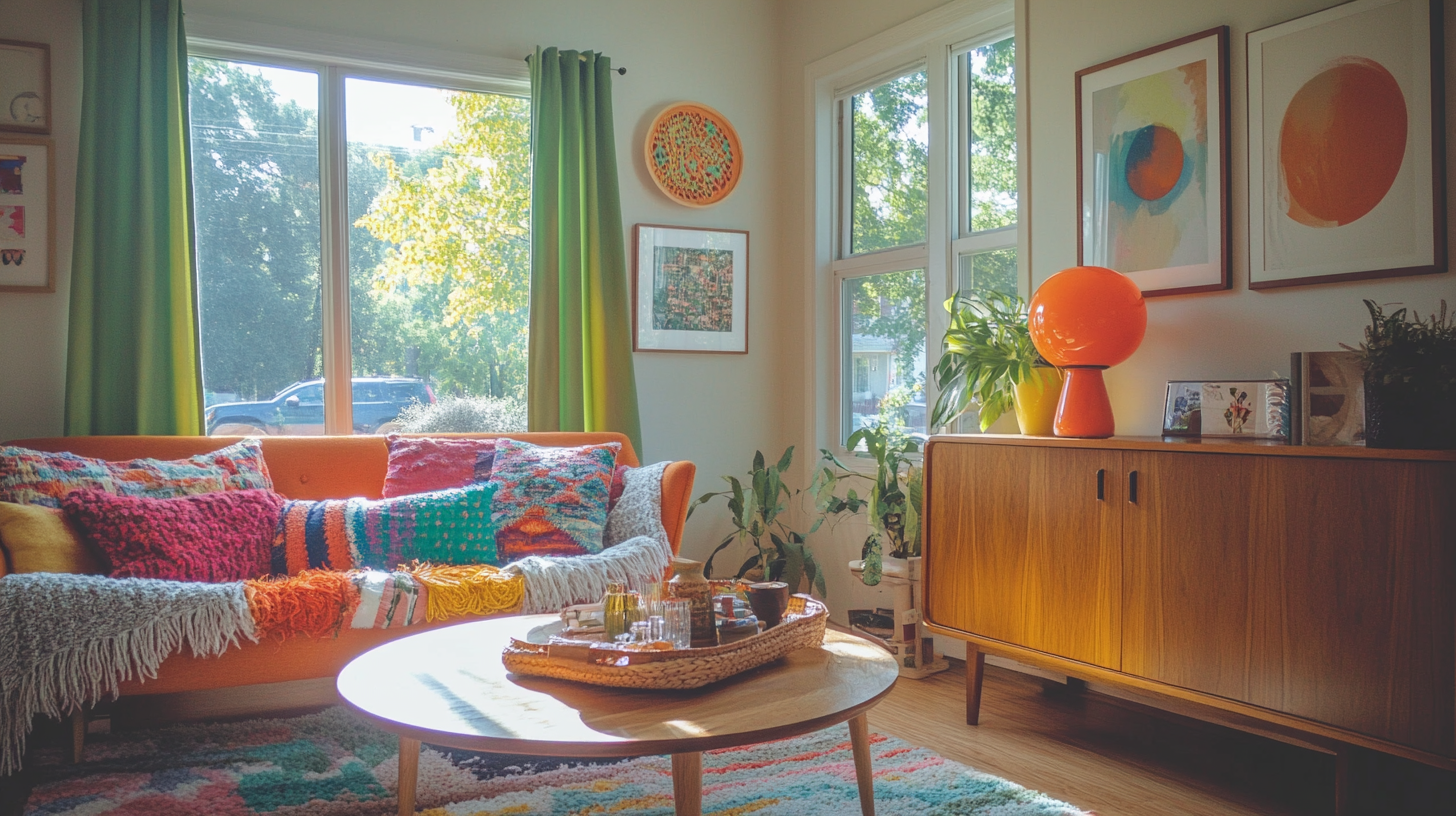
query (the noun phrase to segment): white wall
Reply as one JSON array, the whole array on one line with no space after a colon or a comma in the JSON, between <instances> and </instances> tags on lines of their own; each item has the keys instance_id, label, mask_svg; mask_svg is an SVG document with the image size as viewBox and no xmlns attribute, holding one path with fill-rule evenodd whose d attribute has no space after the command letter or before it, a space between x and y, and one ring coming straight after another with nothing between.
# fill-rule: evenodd
<instances>
[{"instance_id":1,"label":"white wall","mask_svg":"<svg viewBox=\"0 0 1456 816\"><path fill-rule=\"evenodd\" d=\"M1031 254L1033 284L1076 262L1074 72L1085 67L1217 25L1230 25L1233 290L1222 293L1149 298L1149 328L1141 349L1106 375L1120 434L1155 435L1160 432L1166 380L1258 378L1289 374L1289 352L1339 349L1339 343L1357 344L1367 318L1361 299L1404 303L1425 314L1445 298L1456 305L1456 273L1259 291L1248 290L1247 172L1245 34L1334 5L1332 0L1124 0L1090 3L1079 0L1031 0L1027 19L1031 145ZM1446 0L1446 132L1456 118L1456 5ZM1448 190L1455 188L1456 162L1448 161ZM1456 142L1449 142L1446 154L1456 159ZM1456 248L1456 230L1449 230L1448 240Z\"/></svg>"},{"instance_id":2,"label":"white wall","mask_svg":"<svg viewBox=\"0 0 1456 816\"><path fill-rule=\"evenodd\" d=\"M796 317L784 297L797 270L780 265L779 185L781 144L775 104L780 78L776 3L766 0L713 3L702 0L616 0L606 3L559 0L512 0L406 3L377 0L188 0L183 6L191 13L518 60L538 45L603 51L629 72L613 82L624 222L629 243L634 222L745 229L751 231L749 355L639 354L635 357L647 458L691 459L700 467L699 488L716 483L718 475L746 470L755 448L781 450L785 442L777 416L779 372L784 355L780 328ZM0 438L60 433L64 382L65 329L79 85L79 1L71 0L6 0L0 20L0 37L52 43L60 149L58 262L62 291L54 295L0 295ZM701 211L674 204L659 193L646 174L640 147L651 118L667 104L684 100L702 101L724 113L739 131L745 154L745 174L730 199ZM724 522L709 514L694 520L685 552L699 554Z\"/></svg>"},{"instance_id":3,"label":"white wall","mask_svg":"<svg viewBox=\"0 0 1456 816\"><path fill-rule=\"evenodd\" d=\"M57 290L54 294L0 293L0 439L61 434L65 384L64 378L77 149L79 129L81 75L80 54L80 4L74 0L6 0L0 4L0 39L49 43L51 51L52 135L56 145L55 172L55 255Z\"/></svg>"}]
</instances>

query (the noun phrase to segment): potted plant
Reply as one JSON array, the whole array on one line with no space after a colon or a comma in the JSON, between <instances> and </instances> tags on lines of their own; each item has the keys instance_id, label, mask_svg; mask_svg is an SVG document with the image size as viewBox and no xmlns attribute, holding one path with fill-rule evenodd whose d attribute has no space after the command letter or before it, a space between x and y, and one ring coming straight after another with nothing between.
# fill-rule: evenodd
<instances>
[{"instance_id":1,"label":"potted plant","mask_svg":"<svg viewBox=\"0 0 1456 816\"><path fill-rule=\"evenodd\" d=\"M705 563L704 574L712 578L715 557L735 542L751 544L751 552L736 571L735 577L742 579L761 572L764 581L785 581L794 592L806 581L811 591L822 597L826 596L825 581L822 571L807 546L804 535L791 529L786 522L789 503L798 492L790 489L783 481L782 475L791 466L794 447L789 446L774 466L767 466L762 451L756 451L746 482L734 476L723 477L729 484L728 490L703 494L690 505L688 516L699 506L721 497L726 499L734 529L713 551Z\"/></svg>"},{"instance_id":2,"label":"potted plant","mask_svg":"<svg viewBox=\"0 0 1456 816\"><path fill-rule=\"evenodd\" d=\"M1386 315L1382 306L1364 299L1371 321L1358 348L1344 347L1356 353L1365 364L1366 445L1373 448L1456 449L1456 422L1452 422L1453 402L1456 398L1456 323L1451 320L1443 299L1438 313L1429 314L1425 320L1403 307Z\"/></svg>"},{"instance_id":3,"label":"potted plant","mask_svg":"<svg viewBox=\"0 0 1456 816\"><path fill-rule=\"evenodd\" d=\"M850 516L866 510L872 530L862 546L863 571L862 580L867 586L879 585L883 574L883 559L887 550L891 558L910 559L920 556L920 519L922 503L922 471L907 457L919 452L919 445L899 428L882 425L856 430L847 440L847 447L853 451L862 446L876 466L873 476L848 467L829 450L821 450L821 462L809 489L819 516L810 532L815 532L825 518ZM852 485L857 482L869 490L862 496ZM843 497L836 493L841 484L849 485ZM907 564L902 570L909 576L914 570Z\"/></svg>"},{"instance_id":4,"label":"potted plant","mask_svg":"<svg viewBox=\"0 0 1456 816\"><path fill-rule=\"evenodd\" d=\"M942 343L942 355L934 370L939 392L931 415L931 428L941 428L963 414L974 404L979 406L982 432L1009 410L1015 411L1022 434L1049 437L1062 384L1062 371L1047 364L1033 345L1028 327L1028 308L1023 298L993 290L984 294L959 292L944 304L952 317Z\"/></svg>"}]
</instances>

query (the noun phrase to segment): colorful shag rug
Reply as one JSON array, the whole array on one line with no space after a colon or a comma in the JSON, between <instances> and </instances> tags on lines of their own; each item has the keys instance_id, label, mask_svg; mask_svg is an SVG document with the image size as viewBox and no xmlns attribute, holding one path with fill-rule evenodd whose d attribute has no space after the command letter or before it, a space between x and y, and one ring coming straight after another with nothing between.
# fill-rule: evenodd
<instances>
[{"instance_id":1,"label":"colorful shag rug","mask_svg":"<svg viewBox=\"0 0 1456 816\"><path fill-rule=\"evenodd\" d=\"M81 765L66 765L57 751L37 750L29 770L34 783L25 814L161 816L207 815L347 816L396 813L397 739L371 726L340 707L305 717L176 727L91 737ZM420 761L418 806L425 816L503 816L617 814L668 816L673 813L670 759L664 756L610 762L485 754L425 747ZM848 730L843 725L794 739L704 754L704 814L826 816L860 813ZM1024 816L1081 815L1080 809L886 736L872 735L876 806L878 814Z\"/></svg>"}]
</instances>

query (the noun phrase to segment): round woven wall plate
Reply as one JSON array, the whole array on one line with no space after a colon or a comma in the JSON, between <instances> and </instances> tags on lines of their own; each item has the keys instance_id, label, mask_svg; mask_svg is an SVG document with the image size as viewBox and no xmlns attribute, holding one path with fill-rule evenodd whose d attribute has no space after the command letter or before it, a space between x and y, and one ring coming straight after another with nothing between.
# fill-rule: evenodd
<instances>
[{"instance_id":1,"label":"round woven wall plate","mask_svg":"<svg viewBox=\"0 0 1456 816\"><path fill-rule=\"evenodd\" d=\"M725 117L712 108L694 103L680 103L667 107L651 122L644 147L645 159L649 173L660 190L670 198L686 206L703 207L717 203L727 197L737 184L743 169L743 154L737 133Z\"/></svg>"}]
</instances>

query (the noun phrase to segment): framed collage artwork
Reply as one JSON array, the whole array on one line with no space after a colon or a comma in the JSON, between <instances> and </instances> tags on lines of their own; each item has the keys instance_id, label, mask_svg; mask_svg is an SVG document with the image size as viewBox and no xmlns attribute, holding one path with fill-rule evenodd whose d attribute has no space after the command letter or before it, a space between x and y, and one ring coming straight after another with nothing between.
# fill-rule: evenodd
<instances>
[{"instance_id":1,"label":"framed collage artwork","mask_svg":"<svg viewBox=\"0 0 1456 816\"><path fill-rule=\"evenodd\" d=\"M54 147L51 139L0 133L0 292L54 292Z\"/></svg>"},{"instance_id":2,"label":"framed collage artwork","mask_svg":"<svg viewBox=\"0 0 1456 816\"><path fill-rule=\"evenodd\" d=\"M747 354L748 290L748 231L637 224L633 231L633 301L634 351L657 351Z\"/></svg>"},{"instance_id":3,"label":"framed collage artwork","mask_svg":"<svg viewBox=\"0 0 1456 816\"><path fill-rule=\"evenodd\" d=\"M1147 297L1230 289L1228 81L1228 27L1217 27L1085 69L1076 73L1077 189L1080 226L1078 237L1078 264L1108 267L1129 276Z\"/></svg>"}]
</instances>

